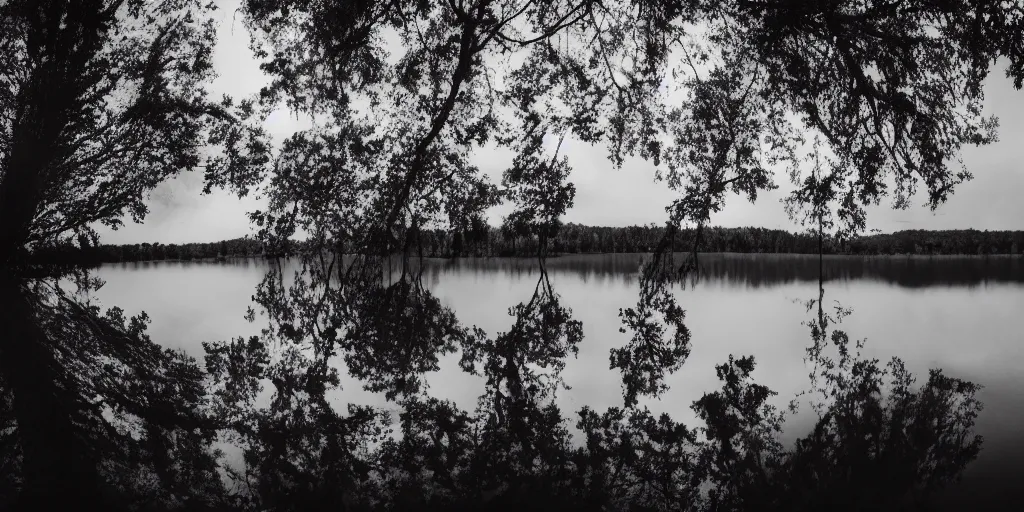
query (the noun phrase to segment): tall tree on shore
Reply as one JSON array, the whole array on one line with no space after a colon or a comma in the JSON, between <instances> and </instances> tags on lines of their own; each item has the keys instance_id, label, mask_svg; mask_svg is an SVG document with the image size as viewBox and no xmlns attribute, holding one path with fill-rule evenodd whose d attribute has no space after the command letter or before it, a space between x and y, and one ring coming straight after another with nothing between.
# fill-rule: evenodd
<instances>
[{"instance_id":1,"label":"tall tree on shore","mask_svg":"<svg viewBox=\"0 0 1024 512\"><path fill-rule=\"evenodd\" d=\"M144 335L145 315L127 320L117 308L102 313L86 296L101 283L79 268L37 268L26 256L30 250L66 243L97 244L96 224L117 228L127 215L137 221L146 215L145 195L160 182L180 172L205 168L207 187L228 186L241 193L256 182L268 148L259 130L242 123L253 111L250 105L211 99L206 88L214 76L211 59L215 33L214 4L198 0L141 1L137 0L11 0L0 5L0 224L0 289L4 338L0 346L0 378L16 427L17 451L9 453L22 467L17 506L32 511L78 502L116 508L145 502L176 506L218 484L212 463L181 467L175 459L207 459L212 426L202 416L202 374L191 359L161 349ZM67 293L61 279L72 278L78 291Z\"/></svg>"}]
</instances>

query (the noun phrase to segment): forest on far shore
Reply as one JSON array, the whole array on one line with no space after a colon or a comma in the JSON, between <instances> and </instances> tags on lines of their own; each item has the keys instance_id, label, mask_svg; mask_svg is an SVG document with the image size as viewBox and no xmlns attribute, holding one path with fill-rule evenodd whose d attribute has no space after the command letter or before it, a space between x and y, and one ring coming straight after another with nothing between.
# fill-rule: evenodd
<instances>
[{"instance_id":1,"label":"forest on far shore","mask_svg":"<svg viewBox=\"0 0 1024 512\"><path fill-rule=\"evenodd\" d=\"M286 256L298 253L304 248L301 240L272 250L251 237L208 243L167 244L154 243L86 246L65 245L36 250L31 257L36 263L97 265L105 263L171 260L184 261L221 258ZM826 240L823 249L826 254L869 255L971 255L1020 254L1024 243L1024 231L984 231L970 230L910 230L863 236L847 241ZM486 226L459 232L426 229L422 234L422 252L424 257L493 256L535 256L539 245L536 237L515 236L499 228ZM569 223L562 227L549 246L552 254L621 253L651 252L664 234L664 228L656 226L596 227ZM701 233L701 252L818 254L818 236L812 232L795 233L782 230L750 227L738 228L704 228ZM674 239L673 251L691 252L695 235L694 230L681 230Z\"/></svg>"}]
</instances>

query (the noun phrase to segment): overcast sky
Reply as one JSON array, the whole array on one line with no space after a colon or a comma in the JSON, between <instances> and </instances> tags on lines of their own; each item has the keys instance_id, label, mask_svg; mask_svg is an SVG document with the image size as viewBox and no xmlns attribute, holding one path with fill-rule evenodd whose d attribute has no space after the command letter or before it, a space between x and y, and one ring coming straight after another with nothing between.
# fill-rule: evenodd
<instances>
[{"instance_id":1,"label":"overcast sky","mask_svg":"<svg viewBox=\"0 0 1024 512\"><path fill-rule=\"evenodd\" d=\"M1015 91L1000 66L986 82L986 115L994 113L1000 118L999 142L985 147L964 149L963 160L976 179L959 186L946 204L933 213L925 207L923 194L909 210L893 211L887 202L868 211L868 228L888 232L905 229L957 229L970 228L995 230L1024 229L1024 165L1024 91ZM665 208L675 197L665 184L654 182L654 166L638 159L628 161L621 169L614 169L603 148L568 140L561 147L574 169L570 178L577 190L575 204L563 220L590 225L619 226L665 222ZM101 230L101 242L118 244L150 242L175 243L216 241L244 236L252 232L246 214L260 206L254 198L239 199L224 192L201 196L202 173L185 173L155 189L148 202L150 213L143 224L130 223L117 231ZM238 0L221 0L219 39L213 61L219 74L212 91L242 97L256 93L266 81L248 45L249 40L240 14L236 14ZM787 177L779 174L775 180L781 189L763 194L754 205L739 197L730 197L724 210L712 217L712 224L731 227L744 226L798 229L787 217L780 202L790 188ZM502 170L512 161L509 153L487 152L476 155L476 164L499 183ZM299 121L282 112L268 118L267 127L278 141L303 125ZM493 210L490 221L496 225L508 208Z\"/></svg>"}]
</instances>

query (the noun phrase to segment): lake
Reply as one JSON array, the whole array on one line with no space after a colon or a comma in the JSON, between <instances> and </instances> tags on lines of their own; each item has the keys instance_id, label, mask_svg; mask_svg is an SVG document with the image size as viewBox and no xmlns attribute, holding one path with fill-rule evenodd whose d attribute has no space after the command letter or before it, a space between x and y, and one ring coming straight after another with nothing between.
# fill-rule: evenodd
<instances>
[{"instance_id":1,"label":"lake","mask_svg":"<svg viewBox=\"0 0 1024 512\"><path fill-rule=\"evenodd\" d=\"M963 484L952 491L949 503L983 490L989 497L1011 485L1009 477L1024 469L1024 275L1024 260L1018 257L824 257L825 301L853 309L840 326L853 339L867 339L863 354L884 361L898 355L922 383L929 368L942 368L946 374L984 385L978 397L985 405L975 429L986 439L980 458L969 467ZM726 361L729 355L756 357L755 380L778 392L775 403L784 407L797 393L809 387L809 369L802 359L811 337L804 323L813 317L802 302L818 297L818 256L799 255L706 254L701 256L701 279L695 284L676 288L692 335L692 353L681 370L666 380L671 390L660 400L640 401L654 412L666 411L694 426L691 402L720 387L713 366ZM107 284L96 294L104 306L119 306L131 315L146 310L152 319L149 332L155 342L202 357L201 342L257 334L264 324L243 319L253 291L270 264L262 260L242 259L223 262L149 262L103 265L97 273ZM630 335L619 333L618 309L636 305L639 254L609 255L570 255L549 259L547 266L553 287L583 326L585 336L577 358L568 362L563 376L572 389L560 392L557 400L567 417L586 404L598 410L623 404L618 373L609 369L609 349L626 344ZM423 282L467 324L476 324L492 335L510 328L509 307L529 299L539 274L534 259L472 258L457 260L427 260ZM456 354L443 359L441 371L427 377L432 395L453 400L464 409L472 409L483 390L483 379L459 372ZM341 401L385 405L383 398L362 390L357 382L344 380ZM786 442L805 432L813 414L805 405L787 421Z\"/></svg>"}]
</instances>

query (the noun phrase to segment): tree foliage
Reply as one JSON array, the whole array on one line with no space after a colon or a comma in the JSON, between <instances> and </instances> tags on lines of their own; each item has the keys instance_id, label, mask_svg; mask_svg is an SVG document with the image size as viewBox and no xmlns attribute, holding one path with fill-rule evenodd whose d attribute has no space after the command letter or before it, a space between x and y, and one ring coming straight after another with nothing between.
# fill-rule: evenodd
<instances>
[{"instance_id":1,"label":"tree foliage","mask_svg":"<svg viewBox=\"0 0 1024 512\"><path fill-rule=\"evenodd\" d=\"M935 208L970 174L950 167L962 146L994 141L996 120L981 116L982 81L997 58L1009 61L1009 74L1020 88L1022 8L1009 2L756 1L494 0L312 2L247 0L241 10L270 83L254 102L209 101L204 85L211 76L212 5L184 0L93 2L9 2L0 7L0 113L0 252L9 341L1 347L3 398L13 412L20 455L9 459L22 476L0 479L0 500L20 486L20 506L39 508L57 488L76 498L146 508L213 506L272 509L522 506L531 495L568 508L645 508L662 510L821 509L843 498L895 505L912 489L923 499L959 475L981 446L969 437L977 409L975 386L934 372L919 391L897 361L886 369L850 350L847 334L830 328L820 288L809 356L821 374L812 380L824 397L814 431L788 451L776 440L784 417L768 402L773 392L753 382L754 359L735 356L716 368L723 387L692 404L704 426L692 428L639 407L640 398L665 394L664 376L682 367L692 343L674 282L695 273L711 217L733 192L753 202L783 167L798 186L788 203L790 214L816 226L819 253L829 227L838 246L865 229L865 207L889 196L903 208L921 185ZM205 344L207 377L188 358L157 349L144 335L144 316L131 320L61 291L54 275L28 275L22 255L29 249L97 245L94 222L117 226L123 215L144 216L144 193L174 173L206 166L206 185L245 193L266 175L265 208L250 215L265 254L298 253L298 268L291 276L275 263L253 296L267 324L259 336ZM573 432L554 401L564 364L583 340L582 326L561 302L545 271L546 257L562 235L582 231L559 220L573 203L572 162L558 153L565 136L606 148L617 166L630 156L652 160L676 197L641 274L638 304L619 315L632 341L611 353L610 364L622 372L625 406L600 413L584 407ZM422 284L422 258L432 232L451 231L454 254L488 239L484 210L506 200L514 206L499 232L513 242L526 239L541 271L532 297L510 308L511 328L494 336L466 325ZM463 371L484 376L486 389L472 412L429 397L425 375L458 351ZM272 151L262 132L244 121L284 105L314 122ZM399 407L396 424L390 411L352 404L338 407L340 366ZM229 470L237 492L224 490L209 446L217 429L242 450L242 467ZM470 156L487 148L514 153L500 185L491 184ZM684 235L689 256L677 267L671 253ZM96 289L85 272L74 272L83 290ZM857 495L854 484L870 486L875 494Z\"/></svg>"},{"instance_id":2,"label":"tree foliage","mask_svg":"<svg viewBox=\"0 0 1024 512\"><path fill-rule=\"evenodd\" d=\"M162 350L145 336L145 315L128 319L116 307L104 313L87 296L101 284L76 265L40 268L25 259L27 252L71 244L89 248L97 244L96 224L117 228L127 215L138 222L146 215L145 195L162 181L181 171L204 168L209 187L229 186L242 195L256 182L269 150L260 128L245 123L254 104L211 99L206 87L214 77L212 57L215 30L214 5L199 1L13 1L0 4L0 218L0 280L5 338L0 349L3 395L9 402L14 431L5 430L5 463L21 468L18 499L4 504L27 510L51 508L65 502L91 502L105 508L199 507L224 493L211 447L216 426L204 415L203 371L191 359ZM78 292L66 292L68 281Z\"/></svg>"},{"instance_id":3,"label":"tree foliage","mask_svg":"<svg viewBox=\"0 0 1024 512\"><path fill-rule=\"evenodd\" d=\"M269 380L270 404L256 408L264 423L285 417L313 423L334 383L321 377L332 355L345 360L370 390L384 391L400 408L400 435L377 451L361 453L373 471L345 485L345 503L392 507L485 503L497 494L509 501L537 490L561 505L635 504L662 509L742 509L757 503L814 508L829 499L810 490L828 480L802 479L817 464L830 465L849 438L843 433L873 428L865 417L882 402L831 395L836 410L796 452L784 451L775 440L782 418L767 402L772 392L751 382L754 360L740 356L717 368L724 387L693 405L706 427L694 430L638 409L638 398L665 393L664 376L682 367L691 341L672 282L694 272L711 217L734 192L752 201L774 186L773 171L786 168L798 186L789 203L790 213L815 224L817 252L829 226L832 251L865 229L864 207L889 196L902 208L922 185L933 208L970 174L949 167L963 145L993 141L995 120L981 117L981 82L997 57L1009 59L1011 77L1019 75L1019 45L1011 29L1021 24L1020 8L1002 3L903 4L879 2L690 2L496 1L307 3L253 0L243 9L272 84L260 93L265 109L282 103L316 120L316 128L293 135L276 156L268 209L252 215L266 245L280 244L300 231L308 235L295 276L271 271L255 298L271 322L261 338L210 345L212 354L265 350L269 364L237 363L250 390ZM558 221L574 199L571 161L557 155L564 136L607 147L614 164L635 155L663 166L658 177L679 194L658 237L613 249L641 246L654 255L642 270L638 305L620 314L633 341L612 353L610 363L623 374L625 409L580 412L587 447L576 446L536 367L554 375L582 338L580 327L559 303L543 269L551 247L585 230ZM511 252L538 256L539 282L532 299L511 309L513 327L493 338L473 327L464 327L419 284L418 258L437 252L436 232L448 232L448 254L494 253L492 239L479 225L485 209L504 200L515 205L496 234L513 245ZM462 370L486 376L487 388L474 412L431 399L416 376L436 369L439 355L462 351ZM514 154L499 186L491 185L470 158L474 151L501 147ZM882 378L875 363L843 360L869 389ZM278 445L248 429L245 440L252 454ZM246 477L270 483L281 468L247 467ZM955 475L971 455L970 448L941 463ZM678 268L670 256L681 237L691 255ZM809 178L806 139L816 137ZM595 491L588 497L571 490L577 485ZM209 369L225 374L219 355ZM969 396L972 389L957 384L958 396ZM305 475L291 458L283 466ZM937 430L962 428L939 422Z\"/></svg>"}]
</instances>

